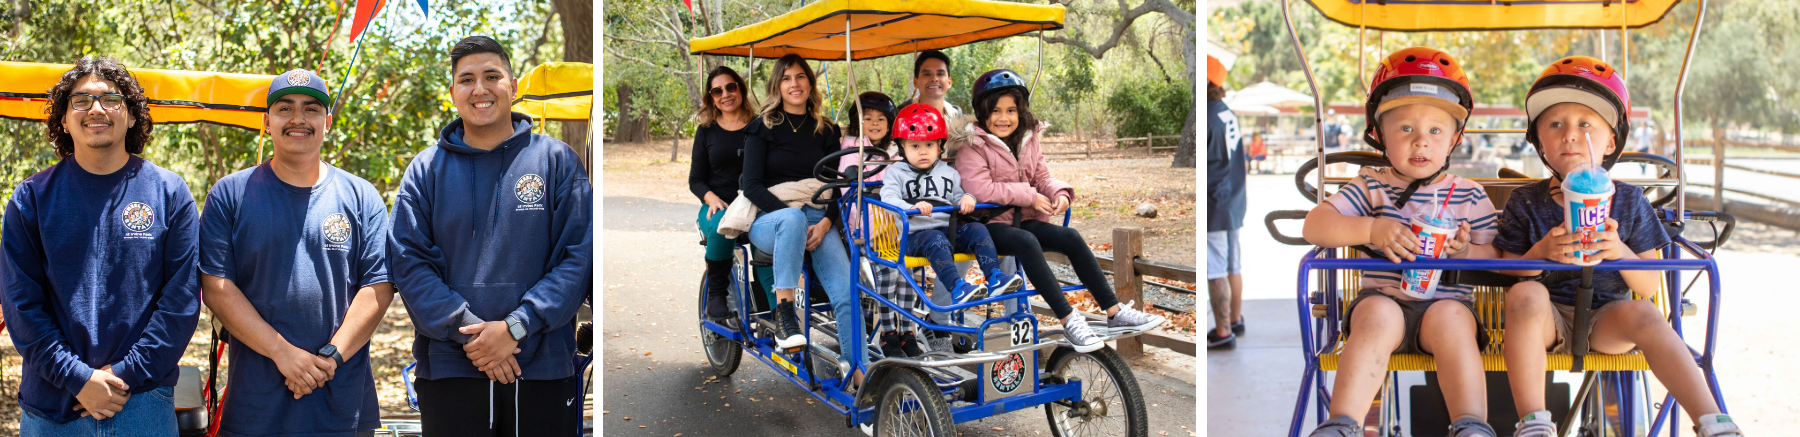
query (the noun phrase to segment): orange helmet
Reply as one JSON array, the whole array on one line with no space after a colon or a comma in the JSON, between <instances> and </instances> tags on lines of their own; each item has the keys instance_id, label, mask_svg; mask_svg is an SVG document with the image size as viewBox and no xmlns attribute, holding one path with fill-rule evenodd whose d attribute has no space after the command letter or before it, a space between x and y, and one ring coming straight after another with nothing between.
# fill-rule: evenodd
<instances>
[{"instance_id":1,"label":"orange helmet","mask_svg":"<svg viewBox=\"0 0 1800 437\"><path fill-rule=\"evenodd\" d=\"M1389 110L1409 104L1425 104L1444 110L1457 119L1459 127L1466 120L1473 107L1472 95L1460 62L1446 52L1430 47L1411 47L1394 52L1382 60L1374 74L1366 108L1368 121L1364 139L1370 146L1385 152L1385 145L1375 139L1379 116Z\"/></svg>"},{"instance_id":2,"label":"orange helmet","mask_svg":"<svg viewBox=\"0 0 1800 437\"><path fill-rule=\"evenodd\" d=\"M1588 107L1603 117L1613 130L1615 150L1604 158L1602 166L1609 169L1617 160L1629 135L1629 95L1623 72L1598 59L1584 56L1570 56L1551 63L1540 75L1527 94L1525 109L1528 119L1526 138L1528 142L1541 149L1535 122L1538 116L1552 106L1562 103L1578 103Z\"/></svg>"},{"instance_id":3,"label":"orange helmet","mask_svg":"<svg viewBox=\"0 0 1800 437\"><path fill-rule=\"evenodd\" d=\"M1220 61L1208 54L1207 59L1207 76L1208 82L1216 86L1223 86L1227 76L1227 70Z\"/></svg>"}]
</instances>

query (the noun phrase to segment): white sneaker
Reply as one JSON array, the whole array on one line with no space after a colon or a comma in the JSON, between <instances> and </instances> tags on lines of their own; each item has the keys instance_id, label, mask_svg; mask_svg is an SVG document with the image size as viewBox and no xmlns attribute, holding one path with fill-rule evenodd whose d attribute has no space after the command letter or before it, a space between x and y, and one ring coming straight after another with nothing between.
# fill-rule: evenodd
<instances>
[{"instance_id":1,"label":"white sneaker","mask_svg":"<svg viewBox=\"0 0 1800 437\"><path fill-rule=\"evenodd\" d=\"M1524 415L1517 424L1514 437L1559 437L1557 426L1551 415L1548 411L1540 411Z\"/></svg>"},{"instance_id":2,"label":"white sneaker","mask_svg":"<svg viewBox=\"0 0 1800 437\"><path fill-rule=\"evenodd\" d=\"M1139 331L1146 330L1159 326L1167 320L1161 316L1151 314L1131 308L1135 301L1120 304L1120 311L1108 318L1107 328Z\"/></svg>"},{"instance_id":3,"label":"white sneaker","mask_svg":"<svg viewBox=\"0 0 1800 437\"><path fill-rule=\"evenodd\" d=\"M1701 416L1699 422L1695 427L1695 431L1699 437L1743 437L1742 433L1728 415L1722 414L1709 414Z\"/></svg>"},{"instance_id":4,"label":"white sneaker","mask_svg":"<svg viewBox=\"0 0 1800 437\"><path fill-rule=\"evenodd\" d=\"M1072 345L1075 350L1082 353L1092 352L1102 348L1106 345L1093 331L1088 325L1085 318L1080 313L1076 313L1063 320L1064 336Z\"/></svg>"}]
</instances>

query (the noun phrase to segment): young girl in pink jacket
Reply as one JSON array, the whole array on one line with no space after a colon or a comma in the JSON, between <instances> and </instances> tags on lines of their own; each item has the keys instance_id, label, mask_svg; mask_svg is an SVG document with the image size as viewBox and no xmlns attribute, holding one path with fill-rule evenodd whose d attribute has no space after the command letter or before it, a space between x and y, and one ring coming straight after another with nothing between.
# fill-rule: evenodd
<instances>
[{"instance_id":1,"label":"young girl in pink jacket","mask_svg":"<svg viewBox=\"0 0 1800 437\"><path fill-rule=\"evenodd\" d=\"M1074 199L1074 187L1051 176L1038 141L1050 124L1038 121L1030 112L1030 92L1020 75L1008 69L990 71L976 79L972 92L975 121L970 125L967 116L957 121L968 127L951 129L952 145L960 145L954 165L963 178L964 189L981 202L1011 205L1011 209L989 220L987 227L1000 255L1018 257L1030 282L1063 322L1066 337L1080 353L1101 349L1105 345L1070 305L1044 256L1045 250L1060 253L1067 257L1080 280L1108 316L1108 328L1148 329L1162 324L1165 318L1130 308L1131 303L1119 304L1105 275L1083 237L1075 229L1055 224Z\"/></svg>"}]
</instances>

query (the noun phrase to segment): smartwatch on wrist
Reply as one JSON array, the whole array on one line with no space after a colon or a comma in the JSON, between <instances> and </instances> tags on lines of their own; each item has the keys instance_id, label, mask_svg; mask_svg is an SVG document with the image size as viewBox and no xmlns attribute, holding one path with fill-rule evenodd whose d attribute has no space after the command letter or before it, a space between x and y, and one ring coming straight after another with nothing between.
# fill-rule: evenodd
<instances>
[{"instance_id":1,"label":"smartwatch on wrist","mask_svg":"<svg viewBox=\"0 0 1800 437\"><path fill-rule=\"evenodd\" d=\"M316 355L326 357L332 358L338 367L342 367L345 360L339 352L335 345L327 344L316 352Z\"/></svg>"},{"instance_id":2,"label":"smartwatch on wrist","mask_svg":"<svg viewBox=\"0 0 1800 437\"><path fill-rule=\"evenodd\" d=\"M526 335L525 329L520 321L510 315L505 318L505 323L512 338L516 341L521 341Z\"/></svg>"}]
</instances>

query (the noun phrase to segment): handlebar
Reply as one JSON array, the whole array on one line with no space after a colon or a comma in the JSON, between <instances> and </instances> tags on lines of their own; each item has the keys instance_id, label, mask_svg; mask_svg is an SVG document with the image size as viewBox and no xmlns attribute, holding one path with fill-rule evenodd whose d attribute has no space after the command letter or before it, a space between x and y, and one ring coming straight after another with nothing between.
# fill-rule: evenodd
<instances>
[{"instance_id":1,"label":"handlebar","mask_svg":"<svg viewBox=\"0 0 1800 437\"><path fill-rule=\"evenodd\" d=\"M959 207L955 205L939 206L931 208L931 213L946 213L955 212ZM1011 205L1006 205L987 203L977 203L974 209L997 208L1009 207ZM915 208L898 211L905 215L917 215L922 213L919 209Z\"/></svg>"}]
</instances>

